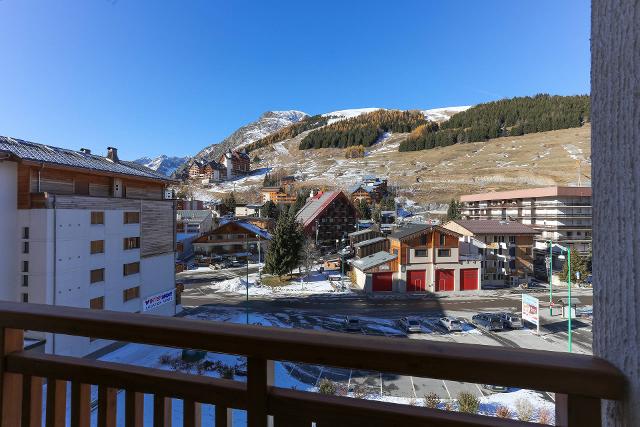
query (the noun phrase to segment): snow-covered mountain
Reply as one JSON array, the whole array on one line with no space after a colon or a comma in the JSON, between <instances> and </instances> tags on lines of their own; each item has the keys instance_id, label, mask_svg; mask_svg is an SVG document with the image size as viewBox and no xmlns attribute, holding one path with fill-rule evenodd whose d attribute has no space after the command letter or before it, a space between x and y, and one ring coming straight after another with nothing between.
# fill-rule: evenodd
<instances>
[{"instance_id":1,"label":"snow-covered mountain","mask_svg":"<svg viewBox=\"0 0 640 427\"><path fill-rule=\"evenodd\" d=\"M144 157L134 160L135 163L145 166L164 175L169 176L189 160L189 157L170 157L165 155L161 155L155 158Z\"/></svg>"},{"instance_id":2,"label":"snow-covered mountain","mask_svg":"<svg viewBox=\"0 0 640 427\"><path fill-rule=\"evenodd\" d=\"M421 110L427 120L430 120L440 122L447 120L455 114L469 109L472 106L457 106L453 107L449 107ZM370 113L379 110L387 110L383 108L375 108L370 107L366 108L361 108L340 110L322 114L325 117L330 117L328 124L330 124L345 119L356 117L360 115Z\"/></svg>"},{"instance_id":3,"label":"snow-covered mountain","mask_svg":"<svg viewBox=\"0 0 640 427\"><path fill-rule=\"evenodd\" d=\"M202 158L211 159L217 157L223 152L230 148L233 149L239 149L251 143L269 135L285 127L304 119L308 114L300 111L292 110L286 111L270 111L266 112L257 120L239 128L233 133L217 144L212 144L205 148L195 155L195 158Z\"/></svg>"}]
</instances>

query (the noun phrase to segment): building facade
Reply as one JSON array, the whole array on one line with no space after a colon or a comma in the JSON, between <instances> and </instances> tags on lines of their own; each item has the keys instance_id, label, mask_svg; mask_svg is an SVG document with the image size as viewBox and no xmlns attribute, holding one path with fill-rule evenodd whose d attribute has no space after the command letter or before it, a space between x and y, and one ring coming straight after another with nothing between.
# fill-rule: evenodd
<instances>
[{"instance_id":1,"label":"building facade","mask_svg":"<svg viewBox=\"0 0 640 427\"><path fill-rule=\"evenodd\" d=\"M193 241L194 252L197 255L208 257L216 256L235 257L243 257L248 252L252 253L250 257L257 259L259 252L262 259L264 259L264 255L268 249L271 236L267 231L249 222L243 221L229 221Z\"/></svg>"},{"instance_id":2,"label":"building facade","mask_svg":"<svg viewBox=\"0 0 640 427\"><path fill-rule=\"evenodd\" d=\"M592 192L591 187L556 187L549 187L468 195L461 196L460 200L462 204L461 214L463 218L472 220L487 219L516 221L530 226L538 232L534 240L536 249L543 250L547 248L547 241L551 239L555 243L566 246L585 254L589 252L591 246L592 230Z\"/></svg>"},{"instance_id":3,"label":"building facade","mask_svg":"<svg viewBox=\"0 0 640 427\"><path fill-rule=\"evenodd\" d=\"M454 220L446 223L443 227L461 234L460 241L460 248L461 256L481 256L481 280L483 285L516 285L526 281L534 275L534 256L533 251L534 237L538 232L531 227L514 221L491 220Z\"/></svg>"},{"instance_id":4,"label":"building facade","mask_svg":"<svg viewBox=\"0 0 640 427\"><path fill-rule=\"evenodd\" d=\"M314 240L317 246L330 250L337 249L347 244L347 235L355 230L356 226L356 210L347 196L341 191L330 191L328 192L320 192L310 198L302 209L297 213L296 218L298 222L302 225L305 233Z\"/></svg>"},{"instance_id":5,"label":"building facade","mask_svg":"<svg viewBox=\"0 0 640 427\"><path fill-rule=\"evenodd\" d=\"M224 167L226 171L226 179L230 179L237 176L243 176L250 173L250 160L249 155L245 152L235 151L229 150L221 155L218 160L218 163Z\"/></svg>"},{"instance_id":6,"label":"building facade","mask_svg":"<svg viewBox=\"0 0 640 427\"><path fill-rule=\"evenodd\" d=\"M165 186L170 182L166 177L139 165L119 160L116 148L109 148L107 158L83 150L78 152L0 136L0 164L3 238L0 248L0 299L14 301L168 315L175 315L175 274L174 270L175 224L174 200L165 200ZM44 340L47 351L58 354L83 355L104 347L108 341L61 335L32 333L32 338Z\"/></svg>"},{"instance_id":7,"label":"building facade","mask_svg":"<svg viewBox=\"0 0 640 427\"><path fill-rule=\"evenodd\" d=\"M459 249L460 234L439 226L425 225L409 225L388 236L388 250L375 253L351 261L357 286L367 292L372 293L385 292L408 293L462 291L480 290L480 257L461 256Z\"/></svg>"}]
</instances>

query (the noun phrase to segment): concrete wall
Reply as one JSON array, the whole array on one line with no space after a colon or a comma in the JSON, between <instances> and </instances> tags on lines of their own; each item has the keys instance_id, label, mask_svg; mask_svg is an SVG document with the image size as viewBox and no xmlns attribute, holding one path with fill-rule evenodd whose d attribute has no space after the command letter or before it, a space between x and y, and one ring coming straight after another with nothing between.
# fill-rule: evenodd
<instances>
[{"instance_id":1,"label":"concrete wall","mask_svg":"<svg viewBox=\"0 0 640 427\"><path fill-rule=\"evenodd\" d=\"M20 277L18 268L19 264L19 247L20 231L18 226L17 213L17 164L14 162L4 161L0 161L0 236L3 236L0 240L0 300L6 300L17 301L18 295L17 289L20 282Z\"/></svg>"},{"instance_id":2,"label":"concrete wall","mask_svg":"<svg viewBox=\"0 0 640 427\"><path fill-rule=\"evenodd\" d=\"M593 210L593 256L594 302L593 353L610 361L625 373L629 384L624 402L603 401L603 426L640 426L640 308L638 304L640 293L640 226L640 169L638 162L640 155L640 2L636 0L593 0L592 5L591 45L592 61L591 83Z\"/></svg>"}]
</instances>

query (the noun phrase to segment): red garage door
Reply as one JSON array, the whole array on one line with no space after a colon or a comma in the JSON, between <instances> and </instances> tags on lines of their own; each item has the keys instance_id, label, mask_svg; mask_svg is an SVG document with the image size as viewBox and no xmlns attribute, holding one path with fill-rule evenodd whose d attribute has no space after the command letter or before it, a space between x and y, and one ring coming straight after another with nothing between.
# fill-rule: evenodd
<instances>
[{"instance_id":1,"label":"red garage door","mask_svg":"<svg viewBox=\"0 0 640 427\"><path fill-rule=\"evenodd\" d=\"M426 278L426 270L408 270L407 273L407 292L424 292L426 288L425 286Z\"/></svg>"},{"instance_id":2,"label":"red garage door","mask_svg":"<svg viewBox=\"0 0 640 427\"><path fill-rule=\"evenodd\" d=\"M454 291L454 270L436 270L436 291Z\"/></svg>"},{"instance_id":3,"label":"red garage door","mask_svg":"<svg viewBox=\"0 0 640 427\"><path fill-rule=\"evenodd\" d=\"M478 283L478 269L460 269L460 288L462 291L469 290L479 290Z\"/></svg>"},{"instance_id":4,"label":"red garage door","mask_svg":"<svg viewBox=\"0 0 640 427\"><path fill-rule=\"evenodd\" d=\"M384 273L373 273L372 284L372 290L375 292L392 291L392 272L386 272Z\"/></svg>"}]
</instances>

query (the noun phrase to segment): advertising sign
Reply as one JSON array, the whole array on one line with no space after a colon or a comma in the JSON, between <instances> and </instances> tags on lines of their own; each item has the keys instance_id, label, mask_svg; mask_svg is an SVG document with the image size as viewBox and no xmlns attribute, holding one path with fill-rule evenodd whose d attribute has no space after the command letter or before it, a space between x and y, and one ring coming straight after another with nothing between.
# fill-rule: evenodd
<instances>
[{"instance_id":1,"label":"advertising sign","mask_svg":"<svg viewBox=\"0 0 640 427\"><path fill-rule=\"evenodd\" d=\"M522 294L522 320L527 321L536 325L537 329L537 333L539 334L540 321L539 320L539 300L536 298L527 294Z\"/></svg>"},{"instance_id":2,"label":"advertising sign","mask_svg":"<svg viewBox=\"0 0 640 427\"><path fill-rule=\"evenodd\" d=\"M142 311L148 311L168 303L172 302L174 299L174 290L170 290L145 298L143 301Z\"/></svg>"}]
</instances>

